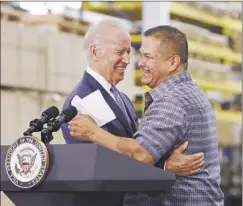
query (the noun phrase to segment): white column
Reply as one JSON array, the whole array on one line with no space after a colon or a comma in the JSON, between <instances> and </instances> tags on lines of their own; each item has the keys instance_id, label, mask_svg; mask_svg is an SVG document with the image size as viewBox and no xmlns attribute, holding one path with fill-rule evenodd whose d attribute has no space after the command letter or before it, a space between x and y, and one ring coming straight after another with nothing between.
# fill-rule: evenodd
<instances>
[{"instance_id":1,"label":"white column","mask_svg":"<svg viewBox=\"0 0 243 206\"><path fill-rule=\"evenodd\" d=\"M152 2L146 1L148 2L141 2L143 3L142 14L142 31L144 31L152 27L158 26L161 25L169 25L170 15L170 2Z\"/></svg>"}]
</instances>

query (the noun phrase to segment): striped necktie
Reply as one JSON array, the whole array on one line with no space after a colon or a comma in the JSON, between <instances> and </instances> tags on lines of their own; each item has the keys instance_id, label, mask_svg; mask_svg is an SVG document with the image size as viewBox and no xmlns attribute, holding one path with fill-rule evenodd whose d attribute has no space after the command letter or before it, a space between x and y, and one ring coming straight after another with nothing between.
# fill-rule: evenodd
<instances>
[{"instance_id":1,"label":"striped necktie","mask_svg":"<svg viewBox=\"0 0 243 206\"><path fill-rule=\"evenodd\" d=\"M124 103L121 96L119 91L118 90L115 86L112 86L110 90L114 95L116 100L116 102L119 107L125 116L128 122L131 123L131 121L128 114Z\"/></svg>"}]
</instances>

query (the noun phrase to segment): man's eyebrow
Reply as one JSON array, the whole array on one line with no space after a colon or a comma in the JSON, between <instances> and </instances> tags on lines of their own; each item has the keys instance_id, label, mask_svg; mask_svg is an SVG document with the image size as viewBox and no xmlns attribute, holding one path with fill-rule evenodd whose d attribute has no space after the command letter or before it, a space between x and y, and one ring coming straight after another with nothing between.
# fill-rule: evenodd
<instances>
[{"instance_id":1,"label":"man's eyebrow","mask_svg":"<svg viewBox=\"0 0 243 206\"><path fill-rule=\"evenodd\" d=\"M127 51L129 54L131 52L131 48L126 48L128 49L124 48L119 48L115 50L118 51L122 52Z\"/></svg>"},{"instance_id":2,"label":"man's eyebrow","mask_svg":"<svg viewBox=\"0 0 243 206\"><path fill-rule=\"evenodd\" d=\"M148 55L151 56L151 54L149 53L143 52L143 50L140 50L138 51L144 55Z\"/></svg>"}]
</instances>

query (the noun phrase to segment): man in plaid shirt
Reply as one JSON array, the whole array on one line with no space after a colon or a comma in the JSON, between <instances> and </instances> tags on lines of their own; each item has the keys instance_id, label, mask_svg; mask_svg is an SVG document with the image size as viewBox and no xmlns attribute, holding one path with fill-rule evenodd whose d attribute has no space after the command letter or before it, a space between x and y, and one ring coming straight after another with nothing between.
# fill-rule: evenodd
<instances>
[{"instance_id":1,"label":"man in plaid shirt","mask_svg":"<svg viewBox=\"0 0 243 206\"><path fill-rule=\"evenodd\" d=\"M133 193L125 195L124 206L137 206L141 205L146 206L223 206L224 195L220 187L220 169L218 157L218 145L216 133L216 123L213 110L209 102L201 90L192 80L187 70L188 62L188 46L186 36L181 32L175 28L168 26L159 26L145 31L141 49L141 58L139 64L142 71L142 83L148 85L152 90L146 94L145 114L140 123L139 129L134 135L134 139L117 137L97 127L94 121L88 115L81 115L73 120L70 125L71 135L79 139L91 141L134 158L143 162L153 164L160 168L160 160L166 157L172 150L176 146L181 144L186 141L190 142L186 153L190 154L203 151L205 163L199 172L190 176L177 176L176 181L172 187L171 191L167 193Z\"/></svg>"}]
</instances>

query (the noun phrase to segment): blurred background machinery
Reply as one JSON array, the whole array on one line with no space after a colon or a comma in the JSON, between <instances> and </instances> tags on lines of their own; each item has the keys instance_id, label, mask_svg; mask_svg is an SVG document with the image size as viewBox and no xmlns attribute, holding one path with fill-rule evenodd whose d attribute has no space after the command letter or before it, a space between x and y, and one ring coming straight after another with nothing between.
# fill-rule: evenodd
<instances>
[{"instance_id":1,"label":"blurred background machinery","mask_svg":"<svg viewBox=\"0 0 243 206\"><path fill-rule=\"evenodd\" d=\"M158 18L152 15L160 15L161 21L176 27L187 34L189 45L189 70L193 78L202 88L212 104L216 114L219 145L219 153L222 175L222 185L226 198L225 206L241 206L242 198L242 56L242 3L235 2L159 2L159 9L163 9L163 14L159 14L156 6L149 2L1 2L1 144L10 144L19 137L28 126L29 121L39 116L40 112L51 105L55 105L61 109L66 95L70 92L80 79L86 65L86 60L82 55L82 46L83 38L90 25L103 19L118 19L124 22L129 29L132 37L132 57L125 80L117 86L132 99L139 118L143 117L144 99L144 92L150 89L143 86L140 81L141 73L138 67L139 49L141 42L141 34L145 27L150 26L150 22ZM61 132L57 132L52 143L59 144L64 143ZM1 198L4 206L11 205L5 198Z\"/></svg>"}]
</instances>

